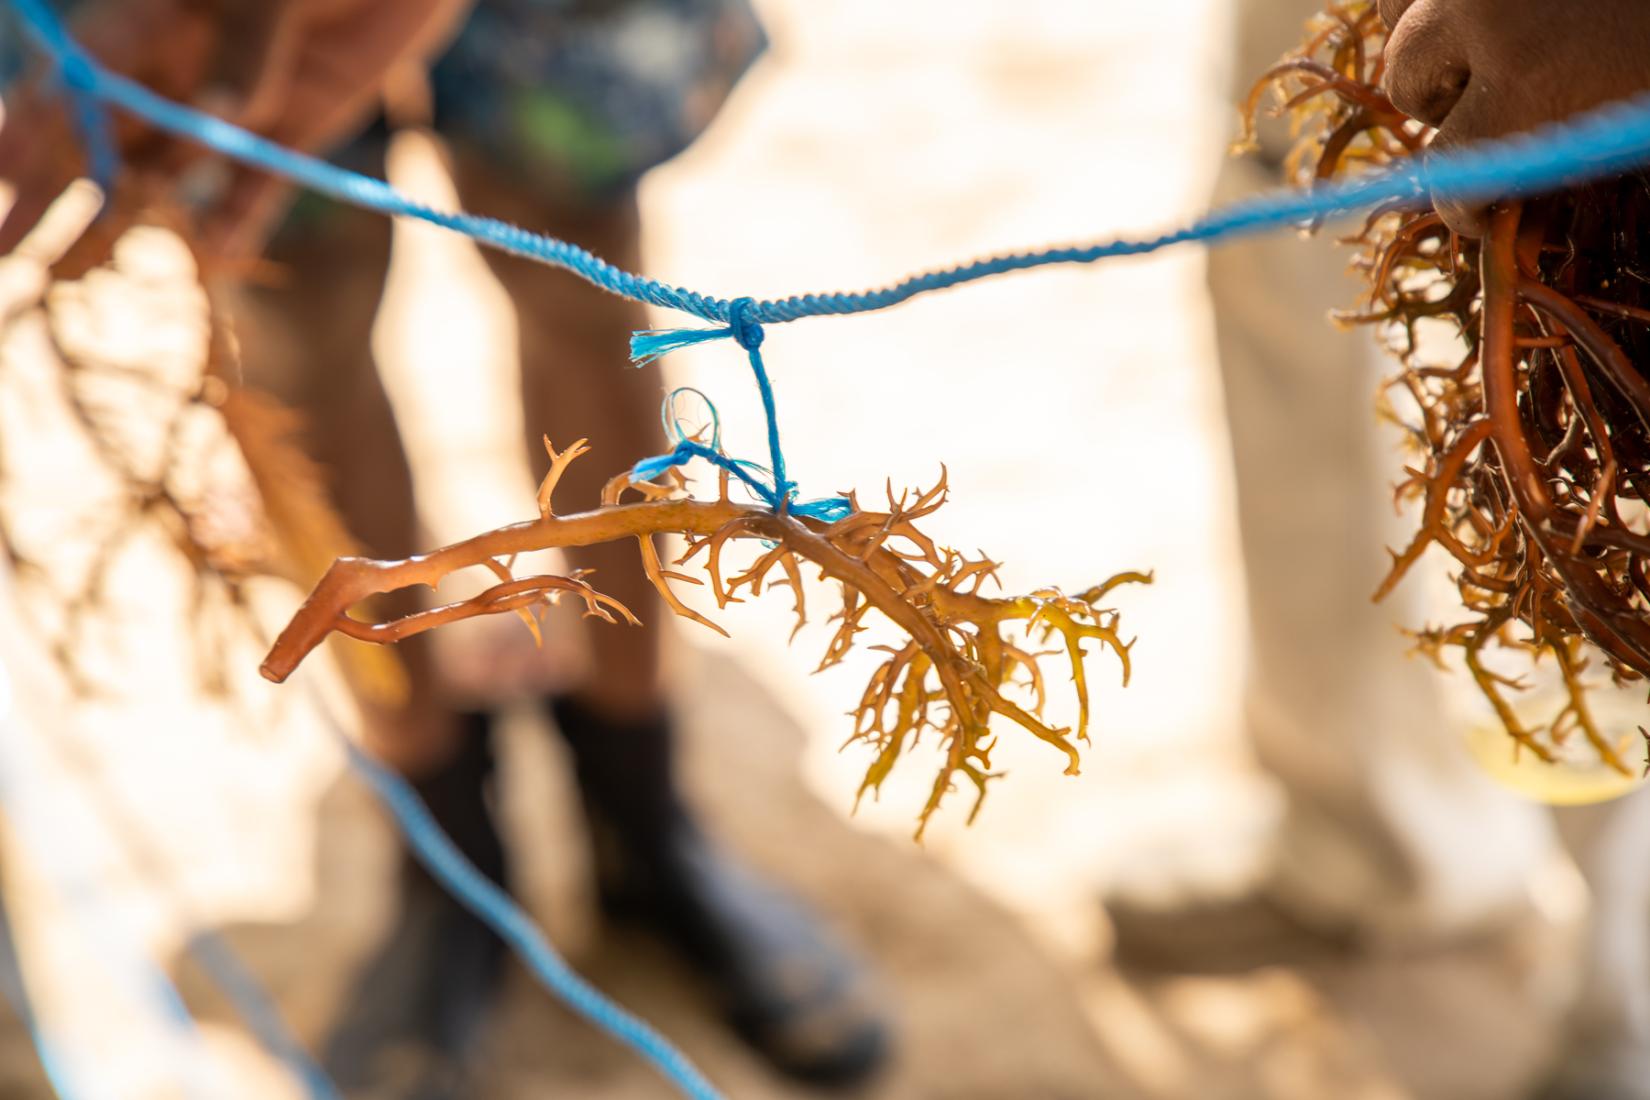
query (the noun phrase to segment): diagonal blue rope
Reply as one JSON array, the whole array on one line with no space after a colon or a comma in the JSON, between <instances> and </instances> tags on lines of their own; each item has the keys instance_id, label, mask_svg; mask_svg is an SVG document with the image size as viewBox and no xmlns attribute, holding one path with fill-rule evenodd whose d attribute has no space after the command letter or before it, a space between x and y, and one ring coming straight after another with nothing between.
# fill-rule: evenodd
<instances>
[{"instance_id":1,"label":"diagonal blue rope","mask_svg":"<svg viewBox=\"0 0 1650 1100\"><path fill-rule=\"evenodd\" d=\"M88 159L88 175L108 193L118 172L119 163L111 128L96 91L98 65L73 40L64 27L42 0L16 0L14 6L23 17L25 29L54 60L59 81L70 99L75 118Z\"/></svg>"},{"instance_id":2,"label":"diagonal blue rope","mask_svg":"<svg viewBox=\"0 0 1650 1100\"><path fill-rule=\"evenodd\" d=\"M685 1096L695 1100L721 1100L721 1095L682 1053L652 1027L604 996L569 967L526 913L510 899L504 891L479 872L438 826L421 800L408 783L370 757L339 729L338 736L353 771L368 785L395 818L417 858L440 883L514 950L537 979L577 1014L645 1059Z\"/></svg>"}]
</instances>

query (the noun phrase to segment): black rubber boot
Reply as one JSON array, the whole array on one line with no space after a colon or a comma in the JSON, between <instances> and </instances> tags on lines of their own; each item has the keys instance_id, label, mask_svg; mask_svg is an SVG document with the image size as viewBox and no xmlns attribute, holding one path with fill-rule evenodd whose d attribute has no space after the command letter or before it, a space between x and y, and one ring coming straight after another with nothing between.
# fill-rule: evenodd
<instances>
[{"instance_id":1,"label":"black rubber boot","mask_svg":"<svg viewBox=\"0 0 1650 1100\"><path fill-rule=\"evenodd\" d=\"M398 914L386 944L366 965L326 1047L323 1066L342 1089L377 1100L458 1100L471 1094L467 1072L476 1041L497 998L504 969L506 945L448 894L409 853L401 870ZM506 885L505 855L490 806L494 768L489 717L467 715L460 754L439 772L413 784L438 824L478 869L496 884Z\"/></svg>"},{"instance_id":2,"label":"black rubber boot","mask_svg":"<svg viewBox=\"0 0 1650 1100\"><path fill-rule=\"evenodd\" d=\"M851 1085L868 1079L886 1060L890 1044L889 1026L862 967L799 903L743 867L704 835L685 806L674 781L672 732L667 718L624 725L602 719L570 698L552 700L551 711L569 745L592 834L602 904L608 917L640 924L671 946L707 981L733 1027L756 1050L787 1075L819 1085Z\"/></svg>"}]
</instances>

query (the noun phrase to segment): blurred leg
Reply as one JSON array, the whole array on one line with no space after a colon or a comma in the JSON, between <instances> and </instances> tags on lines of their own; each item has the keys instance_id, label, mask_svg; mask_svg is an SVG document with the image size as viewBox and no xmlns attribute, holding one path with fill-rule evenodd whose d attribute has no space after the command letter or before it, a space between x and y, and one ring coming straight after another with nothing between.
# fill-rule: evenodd
<instances>
[{"instance_id":1,"label":"blurred leg","mask_svg":"<svg viewBox=\"0 0 1650 1100\"><path fill-rule=\"evenodd\" d=\"M664 450L658 418L662 392L658 366L635 368L628 361L628 336L648 324L644 307L600 290L565 272L489 251L488 262L517 308L521 385L527 453L536 477L549 468L541 437L547 435L558 450L587 437L593 452L573 465L558 486L555 504L563 513L596 507L603 484L639 459ZM637 548L627 541L580 549L568 553L573 566L593 571L592 583L630 608L644 623L639 629L586 619L594 676L578 693L581 702L615 721L654 718L663 707L659 681L662 604L641 570ZM639 269L639 220L634 191L626 191L604 202L553 201L500 181L490 166L459 156L454 171L466 206L574 242L622 268Z\"/></svg>"},{"instance_id":2,"label":"blurred leg","mask_svg":"<svg viewBox=\"0 0 1650 1100\"><path fill-rule=\"evenodd\" d=\"M354 537L374 556L400 557L422 548L411 476L388 398L372 359L371 334L389 263L392 223L377 215L330 205L318 213L303 212L273 243L268 256L283 270L279 286L243 291L236 311L247 381L296 407L306 418L306 450L328 471L335 502ZM376 1096L455 1100L467 1093L468 1054L495 999L504 961L503 945L410 858L398 877L396 918L385 942L360 973L322 1057L327 1070L344 1089L371 1088ZM475 866L495 882L506 882L505 858L491 809L493 762L485 717L456 715L440 694L426 639L415 637L395 647L409 674L409 697L400 709L369 712L367 735L375 752L409 778L441 828ZM400 615L417 609L417 592L392 595L387 610Z\"/></svg>"},{"instance_id":3,"label":"blurred leg","mask_svg":"<svg viewBox=\"0 0 1650 1100\"><path fill-rule=\"evenodd\" d=\"M1218 249L1209 256L1209 275L1232 446L1251 629L1246 719L1259 762L1283 784L1287 809L1279 843L1275 888L1308 914L1382 934L1436 933L1490 921L1525 902L1525 877L1550 844L1539 810L1490 785L1443 720L1434 669L1407 657L1397 624L1420 621L1403 603L1405 590L1377 606L1369 598L1389 564L1384 548L1406 537L1386 504L1399 462L1395 445L1379 431L1373 408L1377 355L1367 332L1337 333L1324 318L1354 300L1358 289L1332 243L1273 236ZM1262 164L1236 163L1224 175L1219 198L1230 199L1276 179Z\"/></svg>"},{"instance_id":4,"label":"blurred leg","mask_svg":"<svg viewBox=\"0 0 1650 1100\"><path fill-rule=\"evenodd\" d=\"M1332 241L1272 235L1213 248L1208 255L1208 275L1231 441L1250 626L1244 723L1257 758L1280 785L1285 809L1264 881L1246 898L1199 898L1188 883L1184 926L1117 905L1119 956L1154 965L1258 965L1274 952L1446 935L1498 922L1527 904L1527 876L1553 845L1544 813L1500 790L1479 774L1441 713L1436 672L1409 658L1397 626L1422 619L1403 605L1413 585L1376 606L1369 599L1389 565L1384 549L1408 538L1386 503L1400 463L1394 439L1378 430L1372 399L1383 364L1368 332L1336 332L1326 316L1355 302L1360 289ZM1237 0L1234 103L1272 62L1302 41L1303 22L1325 6L1318 0ZM1262 126L1258 154L1225 163L1213 202L1229 202L1282 183L1281 161L1291 142L1286 125Z\"/></svg>"},{"instance_id":5,"label":"blurred leg","mask_svg":"<svg viewBox=\"0 0 1650 1100\"><path fill-rule=\"evenodd\" d=\"M602 899L608 915L637 921L677 949L708 986L732 1025L777 1068L802 1079L842 1084L863 1080L883 1062L888 1043L886 1026L861 964L800 904L749 871L702 830L675 777L676 726L658 681L662 604L645 578L634 545L595 547L571 556L575 565L596 570L596 586L626 603L647 625L638 629L589 620L594 675L576 696L551 701L554 722L569 746L595 849ZM528 454L539 470L547 465L540 437L547 433L558 447L587 436L595 450L559 485L556 503L563 511L595 507L604 481L663 448L658 416L662 396L657 368L634 369L627 360L628 337L646 324L645 311L558 270L492 254L488 260L516 306ZM460 157L455 174L467 206L571 241L628 270L640 268L638 216L633 192L600 204L565 204L500 183L492 166Z\"/></svg>"},{"instance_id":6,"label":"blurred leg","mask_svg":"<svg viewBox=\"0 0 1650 1100\"><path fill-rule=\"evenodd\" d=\"M1650 840L1650 790L1641 790L1626 798L1601 805L1562 809L1557 813L1561 834L1589 885L1591 904L1583 936L1575 1003L1566 1021L1565 1054L1555 1075L1540 1095L1545 1100L1647 1100L1650 1096L1650 862L1645 853Z\"/></svg>"}]
</instances>

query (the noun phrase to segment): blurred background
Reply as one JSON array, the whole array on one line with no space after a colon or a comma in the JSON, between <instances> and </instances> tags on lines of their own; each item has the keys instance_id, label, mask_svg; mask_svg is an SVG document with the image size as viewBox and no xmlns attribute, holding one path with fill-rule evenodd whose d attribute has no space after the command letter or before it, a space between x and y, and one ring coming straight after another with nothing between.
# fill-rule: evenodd
<instances>
[{"instance_id":1,"label":"blurred background","mask_svg":"<svg viewBox=\"0 0 1650 1100\"><path fill-rule=\"evenodd\" d=\"M861 317L773 327L766 343L791 465L807 496L931 483L945 466L953 495L931 533L1000 562L1006 590L1084 587L1122 569L1153 569L1155 584L1117 595L1126 634L1140 636L1126 690L1109 658L1091 661L1095 741L1077 778L1047 746L1005 734L994 761L1005 773L973 827L949 804L917 847L909 838L932 775L915 759L850 815L866 754L842 743L873 654L813 676L827 633L817 622L788 644L789 598L749 601L718 616L732 639L673 623L669 675L684 702L690 785L731 845L818 904L878 966L900 1023L896 1063L865 1095L880 1097L1508 1097L1521 1095L1554 1053L1585 886L1556 848L1534 862L1531 915L1510 934L1415 951L1284 962L1209 977L1135 972L1115 966L1108 897L1169 901L1178 889L1235 893L1263 873L1284 797L1253 761L1243 727L1248 623L1220 374L1202 252L1179 249L1158 257L1018 275ZM108 582L131 606L88 643L122 691L80 699L26 632L7 630L4 652L17 704L3 760L7 910L37 1010L92 1095L286 1097L302 1093L234 1022L181 951L201 928L222 930L312 1045L334 1020L347 978L388 923L392 829L345 773L325 723L349 719L329 673L278 689L258 682L249 638L222 639L240 704L206 698L191 668L188 584L161 544L124 550ZM1207 207L1238 120L1230 96L1236 14L1226 0L1170 0L1148 5L761 0L771 48L700 141L641 185L646 271L669 282L734 297L858 287L997 250L1139 232L1180 222ZM516 451L514 319L479 255L454 236L398 223L391 280L373 339L412 455L431 546L534 515L532 478ZM529 906L580 969L683 1045L732 1096L798 1096L716 1028L662 955L597 931L563 763L522 707L506 730L506 799ZM517 976L489 1049L487 1096L652 1097L664 1087ZM18 321L5 341L4 431L39 435L27 469L8 470L8 506L69 555L101 492L58 426L40 326ZM121 274L63 289L104 356L136 364L187 359L201 309L187 254L157 231L130 244ZM712 395L733 454L760 453L760 408L740 355L715 344L671 356L668 379ZM457 200L429 138L405 132L390 147L391 181L441 206ZM173 970L199 1029L168 1008L142 958ZM15 263L1 288L15 304L34 292ZM21 1035L8 1036L4 1065L29 1063ZM462 678L467 634L442 641ZM277 613L297 596L274 585L259 594ZM1286 324L1323 327L1322 310L1306 310ZM1379 571L1344 578L1362 595ZM552 637L548 658L578 659Z\"/></svg>"}]
</instances>

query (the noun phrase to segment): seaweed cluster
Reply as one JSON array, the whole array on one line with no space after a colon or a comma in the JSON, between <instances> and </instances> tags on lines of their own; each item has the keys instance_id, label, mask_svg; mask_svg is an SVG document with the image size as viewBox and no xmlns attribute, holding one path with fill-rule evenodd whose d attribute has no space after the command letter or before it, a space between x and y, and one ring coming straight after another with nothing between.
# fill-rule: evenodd
<instances>
[{"instance_id":1,"label":"seaweed cluster","mask_svg":"<svg viewBox=\"0 0 1650 1100\"><path fill-rule=\"evenodd\" d=\"M1355 249L1354 267L1368 279L1368 296L1338 320L1378 329L1401 363L1383 392L1382 410L1402 430L1414 459L1403 471L1396 496L1419 506L1419 526L1375 594L1389 594L1430 546L1451 556L1463 619L1413 632L1419 650L1442 665L1445 652L1457 652L1514 742L1543 760L1554 761L1578 733L1608 767L1628 775L1627 741L1601 729L1590 708L1586 672L1597 657L1618 685L1650 676L1650 551L1646 509L1650 496L1650 384L1642 369L1650 353L1650 176L1633 174L1523 203L1496 206L1482 240L1457 236L1432 209L1394 205L1374 211L1347 243ZM1336 3L1310 24L1306 44L1262 75L1246 105L1250 126L1269 90L1298 138L1286 169L1303 186L1424 154L1432 133L1396 109L1380 90L1385 30L1371 2ZM1550 658L1564 690L1555 714L1531 716L1512 704L1534 666ZM1464 353L1441 361L1425 331L1435 324L1460 338L1449 345Z\"/></svg>"},{"instance_id":2,"label":"seaweed cluster","mask_svg":"<svg viewBox=\"0 0 1650 1100\"><path fill-rule=\"evenodd\" d=\"M820 669L842 662L876 612L897 627L903 639L878 648L885 653L853 713L852 742L863 742L875 753L858 793L877 793L899 759L927 732L939 738L944 757L919 819L917 837L955 784L966 781L976 792L971 821L993 776L991 718L998 715L1065 754L1068 774L1078 773L1080 742L1087 741L1091 698L1084 663L1088 641L1116 655L1127 683L1130 645L1118 633L1118 615L1101 603L1120 584L1150 581L1147 575L1127 572L1073 596L1048 588L1018 597L989 597L981 589L996 578L997 563L944 548L921 531L919 522L942 506L947 491L944 477L928 491L896 494L889 486L886 511L863 510L851 495L848 515L831 523L732 500L729 471L722 468L715 499L694 499L680 470L666 470L657 481L637 481L628 473L609 481L599 508L560 516L552 507L553 490L569 464L587 452L582 440L559 452L545 440L552 465L538 492L540 517L397 562L346 556L332 565L273 645L261 669L270 680L283 681L309 652L334 631L362 641L388 643L461 619L496 613L518 613L536 634L538 612L552 602L569 598L588 615L615 624L637 622L632 612L577 574L514 576L515 557L536 550L635 539L647 577L675 613L715 630L722 629L683 600L674 586L706 584L718 608L781 586L793 594L798 628L807 620L806 569L837 585L841 597ZM364 621L348 613L364 599L411 586L436 584L469 566L488 570L496 583L474 596L383 621ZM1051 643L1070 666L1079 713L1076 729L1053 726L1041 717L1047 692L1039 661ZM686 540L684 551L667 566L655 541L670 534ZM740 566L729 565L728 550L736 544L753 545L756 556ZM682 571L691 564L703 578Z\"/></svg>"}]
</instances>

